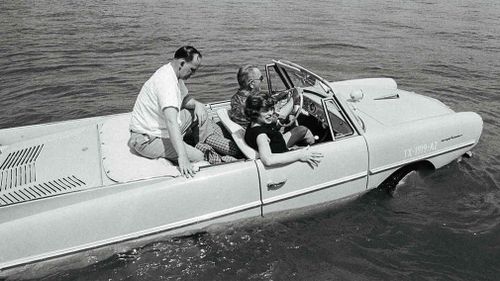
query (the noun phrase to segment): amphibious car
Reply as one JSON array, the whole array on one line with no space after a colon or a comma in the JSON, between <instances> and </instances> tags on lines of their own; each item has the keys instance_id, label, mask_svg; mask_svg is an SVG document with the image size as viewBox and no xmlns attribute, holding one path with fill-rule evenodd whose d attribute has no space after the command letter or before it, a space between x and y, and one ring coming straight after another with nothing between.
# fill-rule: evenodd
<instances>
[{"instance_id":1,"label":"amphibious car","mask_svg":"<svg viewBox=\"0 0 500 281\"><path fill-rule=\"evenodd\" d=\"M285 113L292 99L300 108L296 117L298 124L307 126L318 139L310 148L325 155L322 162L314 169L306 163L300 162L274 167L265 167L258 157L258 153L244 143L244 129L231 121L226 114L230 106L228 101L207 104L209 116L224 126L246 156L238 161L212 165L202 162L194 178L181 177L176 165L164 159L151 160L133 154L128 146L130 113L105 116L0 130L0 247L0 270L7 268L160 233L175 235L189 231L200 230L211 224L253 217L265 217L272 213L305 207L355 196L383 185L394 185L409 171L422 167L439 168L467 154L479 141L483 124L480 116L472 112L456 112L436 99L399 89L395 81L389 78L373 78L331 82L292 62L277 60L265 66L269 94L285 96L281 111Z\"/></svg>"}]
</instances>

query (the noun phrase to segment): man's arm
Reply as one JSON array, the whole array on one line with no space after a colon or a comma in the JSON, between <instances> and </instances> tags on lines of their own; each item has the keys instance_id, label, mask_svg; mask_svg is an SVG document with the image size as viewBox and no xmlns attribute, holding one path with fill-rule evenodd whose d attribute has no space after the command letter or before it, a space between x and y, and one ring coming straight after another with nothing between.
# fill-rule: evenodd
<instances>
[{"instance_id":1,"label":"man's arm","mask_svg":"<svg viewBox=\"0 0 500 281\"><path fill-rule=\"evenodd\" d=\"M190 95L189 95L184 98L182 105L183 108L190 109L194 110L195 118L194 122L195 121L197 120L200 124L204 123L206 120L208 116L207 111L204 104L196 100Z\"/></svg>"},{"instance_id":2,"label":"man's arm","mask_svg":"<svg viewBox=\"0 0 500 281\"><path fill-rule=\"evenodd\" d=\"M178 163L181 174L187 177L191 177L194 176L195 172L191 163L187 155L179 125L177 121L179 112L176 107L167 107L163 110L166 120L166 125L170 140L178 156Z\"/></svg>"}]
</instances>

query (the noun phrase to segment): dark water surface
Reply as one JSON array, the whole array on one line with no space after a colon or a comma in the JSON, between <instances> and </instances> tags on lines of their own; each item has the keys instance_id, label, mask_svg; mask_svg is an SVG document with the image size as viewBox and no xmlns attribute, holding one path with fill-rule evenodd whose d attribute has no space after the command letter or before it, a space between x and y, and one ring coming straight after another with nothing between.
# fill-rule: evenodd
<instances>
[{"instance_id":1,"label":"dark water surface","mask_svg":"<svg viewBox=\"0 0 500 281\"><path fill-rule=\"evenodd\" d=\"M464 162L451 164L425 178L411 174L393 199L381 191L374 191L354 200L314 213L292 218L268 219L258 223L235 225L220 230L185 238L162 239L131 251L114 255L104 261L85 256L85 268L50 270L41 266L36 273L41 280L500 280L500 78L500 2L495 0L463 1L416 0L412 1L293 1L289 0L257 1L226 0L212 1L89 1L0 1L0 128L72 119L130 111L142 83L182 45L193 44L204 54L203 66L188 83L189 90L205 102L229 98L236 89L235 73L240 64L253 63L262 66L275 57L294 61L333 81L360 77L394 77L401 88L438 98L456 111L476 111L484 118L484 131L473 158Z\"/></svg>"}]
</instances>

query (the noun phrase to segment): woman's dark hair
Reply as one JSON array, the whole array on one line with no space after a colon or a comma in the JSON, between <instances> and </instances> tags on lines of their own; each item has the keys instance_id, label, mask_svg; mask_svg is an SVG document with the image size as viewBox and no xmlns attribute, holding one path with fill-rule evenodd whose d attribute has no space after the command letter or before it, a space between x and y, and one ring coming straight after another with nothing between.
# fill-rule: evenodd
<instances>
[{"instance_id":1,"label":"woman's dark hair","mask_svg":"<svg viewBox=\"0 0 500 281\"><path fill-rule=\"evenodd\" d=\"M197 54L201 60L202 56L201 54L198 50L191 46L184 46L180 48L175 52L174 57L176 59L185 59L187 63L188 62L191 62L193 59L195 54Z\"/></svg>"},{"instance_id":2,"label":"woman's dark hair","mask_svg":"<svg viewBox=\"0 0 500 281\"><path fill-rule=\"evenodd\" d=\"M261 111L266 111L274 107L275 101L271 97L266 94L262 93L253 94L247 97L245 104L245 114L248 120L254 122L258 118Z\"/></svg>"}]
</instances>

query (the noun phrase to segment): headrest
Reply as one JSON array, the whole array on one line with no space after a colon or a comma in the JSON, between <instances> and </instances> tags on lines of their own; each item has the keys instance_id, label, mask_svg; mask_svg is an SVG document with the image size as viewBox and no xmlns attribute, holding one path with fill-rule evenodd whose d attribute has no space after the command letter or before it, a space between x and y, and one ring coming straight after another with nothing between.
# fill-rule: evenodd
<instances>
[{"instance_id":1,"label":"headrest","mask_svg":"<svg viewBox=\"0 0 500 281\"><path fill-rule=\"evenodd\" d=\"M258 152L246 144L244 140L245 130L238 124L234 122L229 118L228 114L227 109L223 108L216 111L221 121L225 127L231 134L234 141L245 156L249 159L254 159L258 158Z\"/></svg>"}]
</instances>

